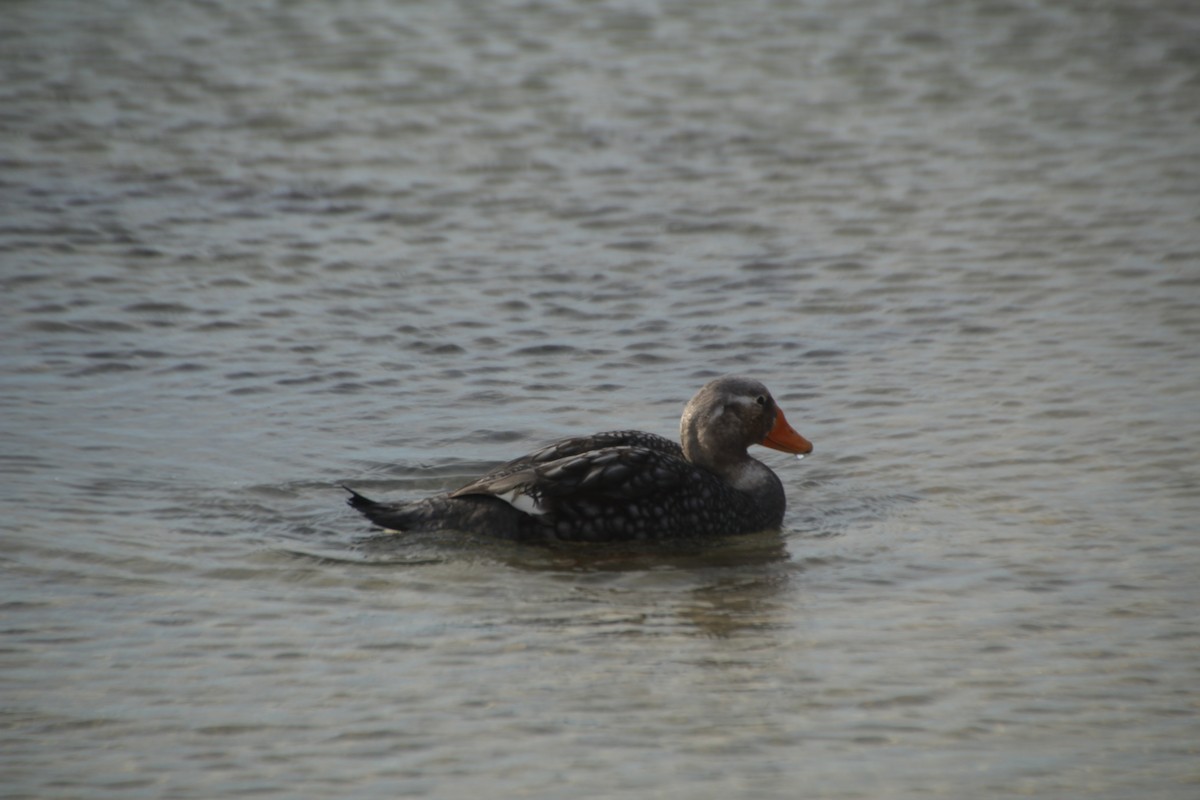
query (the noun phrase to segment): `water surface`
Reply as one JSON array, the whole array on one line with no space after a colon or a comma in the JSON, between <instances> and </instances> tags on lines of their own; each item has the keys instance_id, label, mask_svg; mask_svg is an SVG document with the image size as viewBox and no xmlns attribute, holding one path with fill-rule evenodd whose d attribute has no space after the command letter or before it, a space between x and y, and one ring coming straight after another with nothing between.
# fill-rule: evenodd
<instances>
[{"instance_id":1,"label":"water surface","mask_svg":"<svg viewBox=\"0 0 1200 800\"><path fill-rule=\"evenodd\" d=\"M1200 785L1200 664L1197 436L1200 431L1200 15L1189 3L711 2L543 3L49 3L7 3L3 25L0 202L0 494L3 498L0 759L7 797L205 798L246 796L829 797L1194 797ZM764 450L791 499L783 531L676 551L548 550L445 537L380 535L342 504L341 481L394 500L442 490L556 436L633 426L672 436L684 401L709 378L731 371L762 378L817 452L802 462Z\"/></svg>"}]
</instances>

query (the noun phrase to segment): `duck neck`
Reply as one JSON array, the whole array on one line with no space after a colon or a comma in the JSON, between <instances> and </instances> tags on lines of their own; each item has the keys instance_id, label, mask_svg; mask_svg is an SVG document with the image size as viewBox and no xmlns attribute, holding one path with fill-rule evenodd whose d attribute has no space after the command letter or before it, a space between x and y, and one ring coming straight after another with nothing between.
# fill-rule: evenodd
<instances>
[{"instance_id":1,"label":"duck neck","mask_svg":"<svg viewBox=\"0 0 1200 800\"><path fill-rule=\"evenodd\" d=\"M774 487L780 486L778 477L764 464L751 456L745 451L735 454L724 452L718 457L703 445L698 437L685 437L683 443L684 454L688 461L718 476L726 483L736 489L756 496L770 493Z\"/></svg>"},{"instance_id":2,"label":"duck neck","mask_svg":"<svg viewBox=\"0 0 1200 800\"><path fill-rule=\"evenodd\" d=\"M732 486L739 490L758 497L770 494L781 487L780 480L765 464L747 455L743 459L728 465L721 476Z\"/></svg>"},{"instance_id":3,"label":"duck neck","mask_svg":"<svg viewBox=\"0 0 1200 800\"><path fill-rule=\"evenodd\" d=\"M747 455L743 460L727 465L717 474L729 487L745 499L745 513L749 528L772 528L780 526L786 509L786 499L782 484L778 476L763 463Z\"/></svg>"}]
</instances>

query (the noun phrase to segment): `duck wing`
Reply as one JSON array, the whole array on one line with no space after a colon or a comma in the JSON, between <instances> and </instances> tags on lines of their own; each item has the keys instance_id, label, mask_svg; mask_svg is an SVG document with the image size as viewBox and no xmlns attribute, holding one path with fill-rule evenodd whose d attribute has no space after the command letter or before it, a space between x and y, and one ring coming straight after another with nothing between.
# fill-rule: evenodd
<instances>
[{"instance_id":1,"label":"duck wing","mask_svg":"<svg viewBox=\"0 0 1200 800\"><path fill-rule=\"evenodd\" d=\"M599 514L606 508L610 514L621 508L627 508L644 498L671 494L700 471L669 448L621 445L589 449L557 457L553 455L578 449L579 440L565 440L510 463L451 493L450 497L489 495L503 500L526 514L551 517ZM677 451L679 446L657 436Z\"/></svg>"},{"instance_id":2,"label":"duck wing","mask_svg":"<svg viewBox=\"0 0 1200 800\"><path fill-rule=\"evenodd\" d=\"M616 447L639 448L683 458L682 447L677 443L659 435L635 430L605 432L582 436L563 438L550 443L537 450L507 462L496 468L454 493L459 494L477 493L464 490L540 465L548 464L562 459Z\"/></svg>"}]
</instances>

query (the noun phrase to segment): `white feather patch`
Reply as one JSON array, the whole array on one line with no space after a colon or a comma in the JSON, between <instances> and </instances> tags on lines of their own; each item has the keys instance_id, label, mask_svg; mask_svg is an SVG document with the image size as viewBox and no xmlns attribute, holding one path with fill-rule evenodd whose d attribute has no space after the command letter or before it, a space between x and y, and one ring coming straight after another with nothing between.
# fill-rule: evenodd
<instances>
[{"instance_id":1,"label":"white feather patch","mask_svg":"<svg viewBox=\"0 0 1200 800\"><path fill-rule=\"evenodd\" d=\"M533 515L542 515L547 513L548 509L542 507L536 497L517 489L507 495L500 497L521 512Z\"/></svg>"}]
</instances>

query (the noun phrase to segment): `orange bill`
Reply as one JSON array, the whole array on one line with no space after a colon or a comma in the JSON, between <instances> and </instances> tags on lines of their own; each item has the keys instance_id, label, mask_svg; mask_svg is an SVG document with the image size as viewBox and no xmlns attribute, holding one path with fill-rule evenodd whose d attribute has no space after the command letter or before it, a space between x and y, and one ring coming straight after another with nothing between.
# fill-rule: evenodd
<instances>
[{"instance_id":1,"label":"orange bill","mask_svg":"<svg viewBox=\"0 0 1200 800\"><path fill-rule=\"evenodd\" d=\"M776 415L774 424L771 430L760 444L769 448L789 453L800 454L812 453L813 445L790 426L781 410L776 409Z\"/></svg>"}]
</instances>

